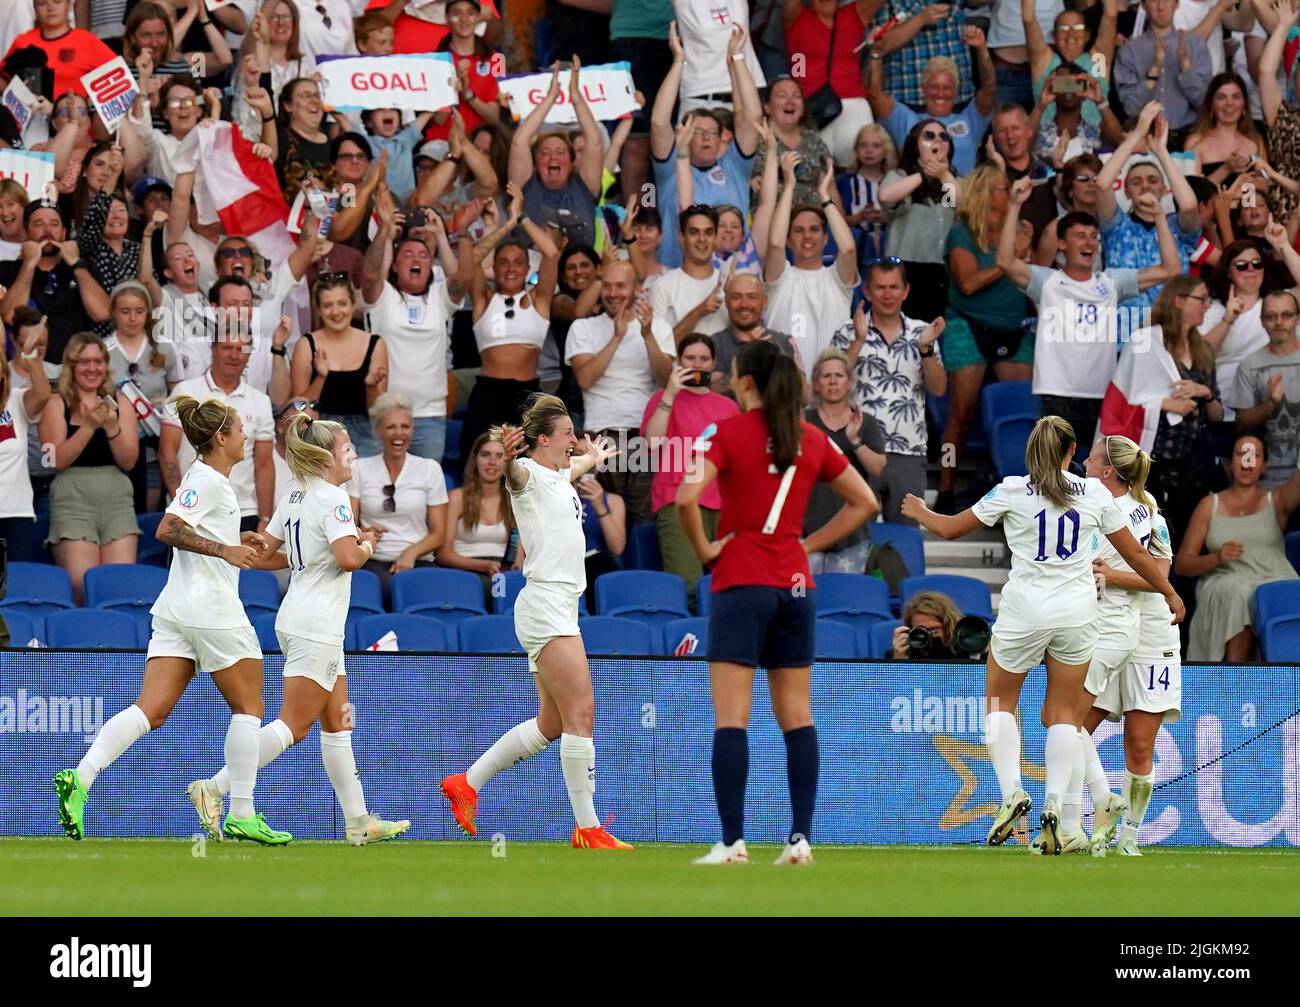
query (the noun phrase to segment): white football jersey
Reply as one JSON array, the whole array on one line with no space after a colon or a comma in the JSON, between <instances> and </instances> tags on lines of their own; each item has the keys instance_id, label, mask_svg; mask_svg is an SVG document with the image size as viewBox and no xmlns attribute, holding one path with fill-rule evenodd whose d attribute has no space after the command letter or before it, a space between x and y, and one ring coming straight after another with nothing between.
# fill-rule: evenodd
<instances>
[{"instance_id":1,"label":"white football jersey","mask_svg":"<svg viewBox=\"0 0 1300 1007\"><path fill-rule=\"evenodd\" d=\"M1097 479L1077 477L1067 473L1066 479L1073 497L1073 506L1066 511L1039 494L1027 476L1006 477L973 506L976 515L987 527L1001 522L1012 557L1010 576L1002 591L997 625L1005 630L1020 631L1076 627L1095 620L1098 602L1092 572L1093 534L1111 534L1125 526L1126 517L1108 490Z\"/></svg>"},{"instance_id":2,"label":"white football jersey","mask_svg":"<svg viewBox=\"0 0 1300 1007\"><path fill-rule=\"evenodd\" d=\"M182 625L202 629L232 629L251 626L238 594L238 569L220 558L180 549L174 549L167 582L150 611L152 615ZM240 506L231 481L198 458L186 472L166 513L178 516L203 537L228 545L240 545Z\"/></svg>"},{"instance_id":3,"label":"white football jersey","mask_svg":"<svg viewBox=\"0 0 1300 1007\"><path fill-rule=\"evenodd\" d=\"M529 477L524 489L517 491L506 481L511 497L513 511L525 553L523 572L527 582L540 584L579 594L586 590L585 560L586 542L583 528L581 499L570 481L570 468L553 471L526 457L516 461L528 471Z\"/></svg>"},{"instance_id":4,"label":"white football jersey","mask_svg":"<svg viewBox=\"0 0 1300 1007\"><path fill-rule=\"evenodd\" d=\"M1131 650L1137 638L1140 598L1149 592L1135 591L1106 584L1098 601L1097 617L1100 633L1097 649L1124 651ZM1151 509L1133 498L1129 493L1115 499L1116 504L1126 517L1128 529L1145 549L1151 536ZM1102 559L1109 567L1125 572L1134 572L1106 537L1095 533L1094 559Z\"/></svg>"},{"instance_id":5,"label":"white football jersey","mask_svg":"<svg viewBox=\"0 0 1300 1007\"><path fill-rule=\"evenodd\" d=\"M1103 397L1116 367L1119 349L1117 330L1117 304L1139 293L1136 269L1116 269L1095 274L1085 281L1074 280L1061 270L1031 265L1031 281L1025 292L1039 307L1034 353L1033 393L1099 399ZM1075 431L1084 444L1091 440L1092 431Z\"/></svg>"},{"instance_id":6,"label":"white football jersey","mask_svg":"<svg viewBox=\"0 0 1300 1007\"><path fill-rule=\"evenodd\" d=\"M331 548L332 542L342 538L357 538L358 534L346 489L319 479L311 479L306 489L296 484L277 508L266 532L281 540L289 563L290 584L276 617L276 631L317 642L342 645L350 600L351 573L339 568Z\"/></svg>"},{"instance_id":7,"label":"white football jersey","mask_svg":"<svg viewBox=\"0 0 1300 1007\"><path fill-rule=\"evenodd\" d=\"M1152 592L1141 592L1139 598L1139 630L1133 656L1135 660L1148 662L1179 657L1181 648L1179 626L1172 624L1173 614L1163 596ZM1159 512L1151 517L1151 534L1149 550L1155 559L1172 560L1172 545L1166 521Z\"/></svg>"}]
</instances>

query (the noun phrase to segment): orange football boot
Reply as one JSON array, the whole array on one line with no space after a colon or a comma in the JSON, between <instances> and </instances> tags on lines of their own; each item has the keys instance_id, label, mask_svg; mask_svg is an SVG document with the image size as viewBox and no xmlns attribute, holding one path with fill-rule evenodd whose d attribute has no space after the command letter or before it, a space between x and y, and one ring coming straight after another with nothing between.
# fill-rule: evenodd
<instances>
[{"instance_id":1,"label":"orange football boot","mask_svg":"<svg viewBox=\"0 0 1300 1007\"><path fill-rule=\"evenodd\" d=\"M459 827L469 836L476 836L475 816L477 805L477 792L468 784L465 772L443 778L440 787L441 791L450 803L452 812Z\"/></svg>"},{"instance_id":2,"label":"orange football boot","mask_svg":"<svg viewBox=\"0 0 1300 1007\"><path fill-rule=\"evenodd\" d=\"M611 849L626 850L635 849L633 845L622 841L610 834L600 825L585 829L576 826L572 837L572 847L582 849Z\"/></svg>"}]
</instances>

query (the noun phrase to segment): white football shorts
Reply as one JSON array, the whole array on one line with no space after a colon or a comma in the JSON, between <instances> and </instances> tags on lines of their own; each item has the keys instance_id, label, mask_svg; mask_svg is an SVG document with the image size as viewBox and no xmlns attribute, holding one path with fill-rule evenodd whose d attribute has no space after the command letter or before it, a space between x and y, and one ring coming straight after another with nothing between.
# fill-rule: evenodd
<instances>
[{"instance_id":1,"label":"white football shorts","mask_svg":"<svg viewBox=\"0 0 1300 1007\"><path fill-rule=\"evenodd\" d=\"M342 644L324 643L277 631L277 635L284 657L284 677L308 677L327 692L333 692L339 676L346 676Z\"/></svg>"},{"instance_id":2,"label":"white football shorts","mask_svg":"<svg viewBox=\"0 0 1300 1007\"><path fill-rule=\"evenodd\" d=\"M530 583L521 589L514 606L514 624L517 637L529 657L530 669L536 674L536 658L551 639L564 636L580 636L578 622L579 596L566 591L559 591Z\"/></svg>"},{"instance_id":3,"label":"white football shorts","mask_svg":"<svg viewBox=\"0 0 1300 1007\"><path fill-rule=\"evenodd\" d=\"M194 661L197 672L210 674L224 670L245 659L262 660L262 651L252 625L228 629L208 629L185 626L154 616L152 632L148 646L147 660L156 657L175 657Z\"/></svg>"},{"instance_id":4,"label":"white football shorts","mask_svg":"<svg viewBox=\"0 0 1300 1007\"><path fill-rule=\"evenodd\" d=\"M994 624L990 645L990 653L999 666L1012 674L1024 674L1043 661L1047 654L1066 664L1079 665L1088 663L1091 659L1099 633L1096 622L1073 627L1021 631L1000 629Z\"/></svg>"}]
</instances>

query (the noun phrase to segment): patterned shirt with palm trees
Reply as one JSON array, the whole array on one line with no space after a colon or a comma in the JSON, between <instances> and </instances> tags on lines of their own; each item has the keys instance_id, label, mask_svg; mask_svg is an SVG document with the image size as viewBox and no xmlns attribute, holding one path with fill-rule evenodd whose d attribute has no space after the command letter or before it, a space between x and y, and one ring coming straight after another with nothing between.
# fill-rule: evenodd
<instances>
[{"instance_id":1,"label":"patterned shirt with palm trees","mask_svg":"<svg viewBox=\"0 0 1300 1007\"><path fill-rule=\"evenodd\" d=\"M886 453L925 457L927 453L927 434L923 361L920 356L919 339L926 326L925 322L900 315L903 331L888 343L867 312L868 333L854 366L856 396L861 411L875 419L880 426ZM855 339L854 324L850 321L840 326L832 338L832 346L847 352ZM936 356L940 353L937 340L933 345Z\"/></svg>"}]
</instances>

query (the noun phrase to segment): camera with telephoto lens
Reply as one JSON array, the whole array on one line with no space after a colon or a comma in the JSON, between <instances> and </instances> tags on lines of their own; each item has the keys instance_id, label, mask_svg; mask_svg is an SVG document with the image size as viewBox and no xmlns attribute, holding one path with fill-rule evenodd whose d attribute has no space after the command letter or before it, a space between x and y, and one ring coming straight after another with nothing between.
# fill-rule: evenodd
<instances>
[{"instance_id":1,"label":"camera with telephoto lens","mask_svg":"<svg viewBox=\"0 0 1300 1007\"><path fill-rule=\"evenodd\" d=\"M979 659L985 654L991 635L990 625L979 616L969 615L959 620L955 627L951 646L945 645L939 628L915 626L908 631L908 647L911 657L946 656L949 652L960 658Z\"/></svg>"}]
</instances>

